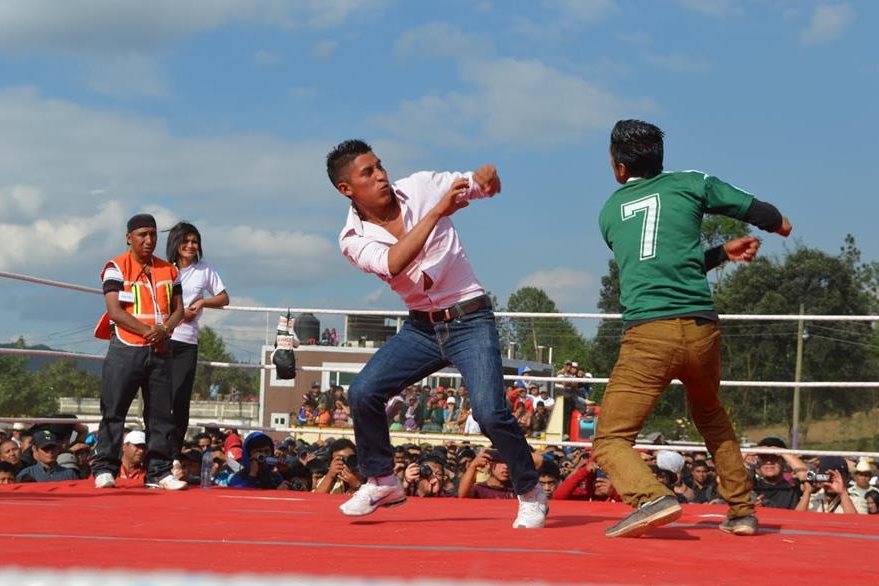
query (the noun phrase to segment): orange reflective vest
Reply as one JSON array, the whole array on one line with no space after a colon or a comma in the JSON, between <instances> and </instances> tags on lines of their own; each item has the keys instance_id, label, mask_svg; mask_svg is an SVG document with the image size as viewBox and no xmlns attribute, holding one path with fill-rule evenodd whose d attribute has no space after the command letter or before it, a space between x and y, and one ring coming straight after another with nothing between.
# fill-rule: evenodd
<instances>
[{"instance_id":1,"label":"orange reflective vest","mask_svg":"<svg viewBox=\"0 0 879 586\"><path fill-rule=\"evenodd\" d=\"M119 272L123 280L123 290L119 292L119 302L123 309L143 323L150 325L166 323L170 316L174 285L178 279L178 268L155 256L148 276L143 267L129 251L116 257L106 264L100 275L102 283L108 271ZM146 346L150 343L141 335L127 330L116 324L115 333L118 339L126 344L134 346ZM114 332L108 315L105 311L95 330L95 336L102 339L109 339Z\"/></svg>"}]
</instances>

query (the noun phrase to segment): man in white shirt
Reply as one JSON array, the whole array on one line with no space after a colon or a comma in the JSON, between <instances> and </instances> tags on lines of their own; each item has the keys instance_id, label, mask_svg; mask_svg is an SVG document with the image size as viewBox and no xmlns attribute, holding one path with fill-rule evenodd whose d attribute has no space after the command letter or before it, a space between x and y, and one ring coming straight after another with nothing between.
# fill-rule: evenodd
<instances>
[{"instance_id":1,"label":"man in white shirt","mask_svg":"<svg viewBox=\"0 0 879 586\"><path fill-rule=\"evenodd\" d=\"M385 402L400 390L451 364L457 367L470 389L472 415L508 464L520 505L514 528L542 528L547 510L545 493L540 485L529 447L505 401L499 341L490 299L474 274L450 217L474 199L490 197L501 191L501 182L494 167L488 164L471 173L420 172L391 184L380 160L363 140L349 140L338 145L327 157L327 172L335 188L352 202L339 239L342 254L354 265L385 280L411 311L400 332L379 349L348 388L360 469L369 480L340 508L343 514L354 516L371 514L380 506L400 505L407 497L393 470L393 454L385 413Z\"/></svg>"}]
</instances>

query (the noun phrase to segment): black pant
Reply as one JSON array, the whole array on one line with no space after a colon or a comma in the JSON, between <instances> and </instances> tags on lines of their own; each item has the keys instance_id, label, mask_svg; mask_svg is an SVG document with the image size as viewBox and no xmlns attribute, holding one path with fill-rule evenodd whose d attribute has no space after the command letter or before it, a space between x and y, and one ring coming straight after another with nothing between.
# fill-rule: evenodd
<instances>
[{"instance_id":1,"label":"black pant","mask_svg":"<svg viewBox=\"0 0 879 586\"><path fill-rule=\"evenodd\" d=\"M172 410L175 428L175 443L173 447L173 453L175 457L179 456L189 425L190 405L198 358L198 345L171 340L172 367Z\"/></svg>"},{"instance_id":2,"label":"black pant","mask_svg":"<svg viewBox=\"0 0 879 586\"><path fill-rule=\"evenodd\" d=\"M171 362L169 353L160 353L151 347L128 346L113 336L103 365L102 376L101 407L102 419L99 427L92 471L95 476L105 472L118 476L121 462L121 450L126 417L139 388L144 399L144 419L146 423L147 451L145 455L146 482L156 482L170 473L171 451L173 445L174 427L171 408Z\"/></svg>"}]
</instances>

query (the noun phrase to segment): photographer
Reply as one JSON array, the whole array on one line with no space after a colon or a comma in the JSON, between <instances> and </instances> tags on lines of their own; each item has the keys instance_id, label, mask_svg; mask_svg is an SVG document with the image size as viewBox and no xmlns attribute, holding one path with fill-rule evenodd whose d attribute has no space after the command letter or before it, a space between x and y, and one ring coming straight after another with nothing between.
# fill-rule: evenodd
<instances>
[{"instance_id":1,"label":"photographer","mask_svg":"<svg viewBox=\"0 0 879 586\"><path fill-rule=\"evenodd\" d=\"M837 456L824 456L819 459L818 473L809 477L809 481L802 483L804 498L808 499L808 510L813 512L847 514L858 514L857 509L847 489L849 474L848 466L844 458Z\"/></svg>"},{"instance_id":2,"label":"photographer","mask_svg":"<svg viewBox=\"0 0 879 586\"><path fill-rule=\"evenodd\" d=\"M243 455L241 461L241 469L229 479L228 487L235 488L286 489L288 487L282 476L274 470L279 460L274 455L274 442L269 436L260 432L253 432L245 438L243 445Z\"/></svg>"},{"instance_id":3,"label":"photographer","mask_svg":"<svg viewBox=\"0 0 879 586\"><path fill-rule=\"evenodd\" d=\"M431 497L439 497L448 496L445 487L446 482L445 475L445 461L441 454L436 452L429 452L416 461L410 464L405 468L403 487L408 496Z\"/></svg>"},{"instance_id":4,"label":"photographer","mask_svg":"<svg viewBox=\"0 0 879 586\"><path fill-rule=\"evenodd\" d=\"M506 499L512 499L516 497L511 481L507 463L502 460L498 450L488 448L481 451L473 460L467 468L460 480L458 494L459 498ZM483 482L476 482L477 472L488 470L488 478Z\"/></svg>"},{"instance_id":5,"label":"photographer","mask_svg":"<svg viewBox=\"0 0 879 586\"><path fill-rule=\"evenodd\" d=\"M352 494L358 490L363 482L359 474L355 446L351 440L343 438L334 441L330 447L331 457L327 474L319 481L314 489L314 493L335 494Z\"/></svg>"}]
</instances>

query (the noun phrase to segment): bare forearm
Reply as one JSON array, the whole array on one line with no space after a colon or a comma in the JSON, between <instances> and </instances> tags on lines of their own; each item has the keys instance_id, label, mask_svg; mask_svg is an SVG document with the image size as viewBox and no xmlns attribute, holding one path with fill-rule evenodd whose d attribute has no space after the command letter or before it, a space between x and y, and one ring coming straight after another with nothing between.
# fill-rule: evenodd
<instances>
[{"instance_id":1,"label":"bare forearm","mask_svg":"<svg viewBox=\"0 0 879 586\"><path fill-rule=\"evenodd\" d=\"M459 484L458 495L459 498L471 498L473 495L473 488L475 484L476 468L477 467L471 466L465 472Z\"/></svg>"},{"instance_id":2,"label":"bare forearm","mask_svg":"<svg viewBox=\"0 0 879 586\"><path fill-rule=\"evenodd\" d=\"M225 306L229 304L230 300L227 292L224 290L218 294L211 297L205 298L202 303L203 307L214 308L220 308Z\"/></svg>"},{"instance_id":3,"label":"bare forearm","mask_svg":"<svg viewBox=\"0 0 879 586\"><path fill-rule=\"evenodd\" d=\"M396 243L390 247L388 254L388 268L391 275L395 276L405 269L420 253L434 228L442 216L432 210L416 224L411 231L406 234Z\"/></svg>"}]
</instances>

